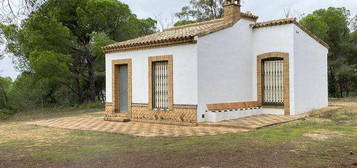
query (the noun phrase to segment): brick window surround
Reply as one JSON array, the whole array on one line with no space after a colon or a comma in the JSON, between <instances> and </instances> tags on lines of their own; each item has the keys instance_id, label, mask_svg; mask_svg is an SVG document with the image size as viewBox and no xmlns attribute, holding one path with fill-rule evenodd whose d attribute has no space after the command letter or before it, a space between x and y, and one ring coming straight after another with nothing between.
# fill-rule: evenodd
<instances>
[{"instance_id":1,"label":"brick window surround","mask_svg":"<svg viewBox=\"0 0 357 168\"><path fill-rule=\"evenodd\" d=\"M262 106L268 108L284 108L284 114L286 115L290 115L290 93L289 68L289 55L288 53L278 52L268 52L270 53L265 53L257 56L257 94L258 102L259 106ZM263 70L264 66L263 62L266 60L273 59L276 58L283 59L283 74L284 100L284 106L265 106L263 105L264 85L264 75Z\"/></svg>"},{"instance_id":2,"label":"brick window surround","mask_svg":"<svg viewBox=\"0 0 357 168\"><path fill-rule=\"evenodd\" d=\"M122 59L118 60L113 60L112 63L112 112L115 113L120 113L119 108L119 100L118 102L119 96L119 78L118 68L117 67L121 65L127 65L128 69L128 114L129 118L131 116L132 98L132 60L130 59Z\"/></svg>"},{"instance_id":3,"label":"brick window surround","mask_svg":"<svg viewBox=\"0 0 357 168\"><path fill-rule=\"evenodd\" d=\"M153 56L148 58L148 79L149 77L148 86L148 94L149 96L148 101L148 106L149 110L153 110L153 75L152 77L153 71L153 63L156 62L163 61L167 61L168 63L168 72L167 70L168 76L168 110L172 111L173 109L173 56L171 55L166 55L162 56Z\"/></svg>"}]
</instances>

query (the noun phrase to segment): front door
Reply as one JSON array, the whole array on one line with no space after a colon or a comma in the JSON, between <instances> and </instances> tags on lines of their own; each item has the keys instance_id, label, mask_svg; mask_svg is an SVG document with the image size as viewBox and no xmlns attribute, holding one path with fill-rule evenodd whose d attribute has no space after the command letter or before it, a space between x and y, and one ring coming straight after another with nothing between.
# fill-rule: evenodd
<instances>
[{"instance_id":1,"label":"front door","mask_svg":"<svg viewBox=\"0 0 357 168\"><path fill-rule=\"evenodd\" d=\"M128 66L126 65L120 65L119 68L118 72L119 80L118 85L119 83L119 101L118 99L119 107L119 112L122 113L128 113Z\"/></svg>"}]
</instances>

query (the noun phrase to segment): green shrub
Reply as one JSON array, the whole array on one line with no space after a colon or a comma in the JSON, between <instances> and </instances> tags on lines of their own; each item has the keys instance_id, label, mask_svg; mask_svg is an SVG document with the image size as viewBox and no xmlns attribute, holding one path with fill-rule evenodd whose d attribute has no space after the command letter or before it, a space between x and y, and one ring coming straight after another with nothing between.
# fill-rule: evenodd
<instances>
[{"instance_id":1,"label":"green shrub","mask_svg":"<svg viewBox=\"0 0 357 168\"><path fill-rule=\"evenodd\" d=\"M7 109L0 109L0 120L5 120L9 118L9 117L15 113L14 111Z\"/></svg>"},{"instance_id":2,"label":"green shrub","mask_svg":"<svg viewBox=\"0 0 357 168\"><path fill-rule=\"evenodd\" d=\"M104 103L100 102L93 102L89 103L86 103L78 106L79 109L95 109L104 108Z\"/></svg>"}]
</instances>

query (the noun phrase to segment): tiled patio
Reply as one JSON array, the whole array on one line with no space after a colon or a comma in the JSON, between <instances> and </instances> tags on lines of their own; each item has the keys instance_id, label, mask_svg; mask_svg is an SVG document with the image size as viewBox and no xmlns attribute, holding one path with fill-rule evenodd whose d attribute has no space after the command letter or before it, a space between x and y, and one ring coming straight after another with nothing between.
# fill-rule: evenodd
<instances>
[{"instance_id":1,"label":"tiled patio","mask_svg":"<svg viewBox=\"0 0 357 168\"><path fill-rule=\"evenodd\" d=\"M219 122L203 123L199 124L202 126L219 127L236 128L251 129L255 129L269 126L284 123L291 121L296 120L302 117L303 116L284 116L265 114L261 114L263 115L256 115L248 117L238 119L223 121Z\"/></svg>"},{"instance_id":2,"label":"tiled patio","mask_svg":"<svg viewBox=\"0 0 357 168\"><path fill-rule=\"evenodd\" d=\"M229 133L237 133L282 123L293 121L311 114L323 113L336 108L337 107L331 107L311 113L302 114L297 116L260 115L253 116L232 120L213 123L200 123L199 126L185 126L171 125L147 123L135 122L112 122L104 121L101 116L83 117L73 117L61 118L31 122L27 124L41 126L59 128L77 130L83 130L103 132L123 134L147 137L155 137L159 136L166 137L193 136L202 136L215 135Z\"/></svg>"},{"instance_id":3,"label":"tiled patio","mask_svg":"<svg viewBox=\"0 0 357 168\"><path fill-rule=\"evenodd\" d=\"M71 117L63 118L48 120L39 121L28 123L33 125L58 128L70 129L75 130L83 130L103 132L123 134L131 135L135 136L152 137L160 136L163 137L168 137L191 136L204 136L221 134L230 133L236 133L241 132L248 131L248 129L217 127L191 126L180 126L174 125L154 124L149 123L129 122L108 122L103 120L103 118L89 118Z\"/></svg>"}]
</instances>

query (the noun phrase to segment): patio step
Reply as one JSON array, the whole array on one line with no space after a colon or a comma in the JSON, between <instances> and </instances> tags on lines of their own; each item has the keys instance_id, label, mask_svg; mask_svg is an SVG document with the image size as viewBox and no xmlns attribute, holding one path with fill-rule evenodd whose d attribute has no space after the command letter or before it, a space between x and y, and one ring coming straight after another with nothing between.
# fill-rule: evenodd
<instances>
[{"instance_id":1,"label":"patio step","mask_svg":"<svg viewBox=\"0 0 357 168\"><path fill-rule=\"evenodd\" d=\"M122 116L118 117L105 117L104 119L105 121L118 122L130 122L130 119L127 117Z\"/></svg>"},{"instance_id":2,"label":"patio step","mask_svg":"<svg viewBox=\"0 0 357 168\"><path fill-rule=\"evenodd\" d=\"M242 129L248 130L255 129L255 127L254 126L244 125L227 124L223 124L222 122L222 124L218 122L217 123L207 122L203 122L198 124L200 125L198 126L211 127L222 127L227 128Z\"/></svg>"},{"instance_id":3,"label":"patio step","mask_svg":"<svg viewBox=\"0 0 357 168\"><path fill-rule=\"evenodd\" d=\"M245 117L237 119L228 120L217 122L206 122L200 123L200 126L217 127L236 128L247 129L249 130L262 128L271 126L285 123L293 121L298 119L302 117L296 116L286 116L270 114L261 114L259 115L255 115L247 117Z\"/></svg>"}]
</instances>

